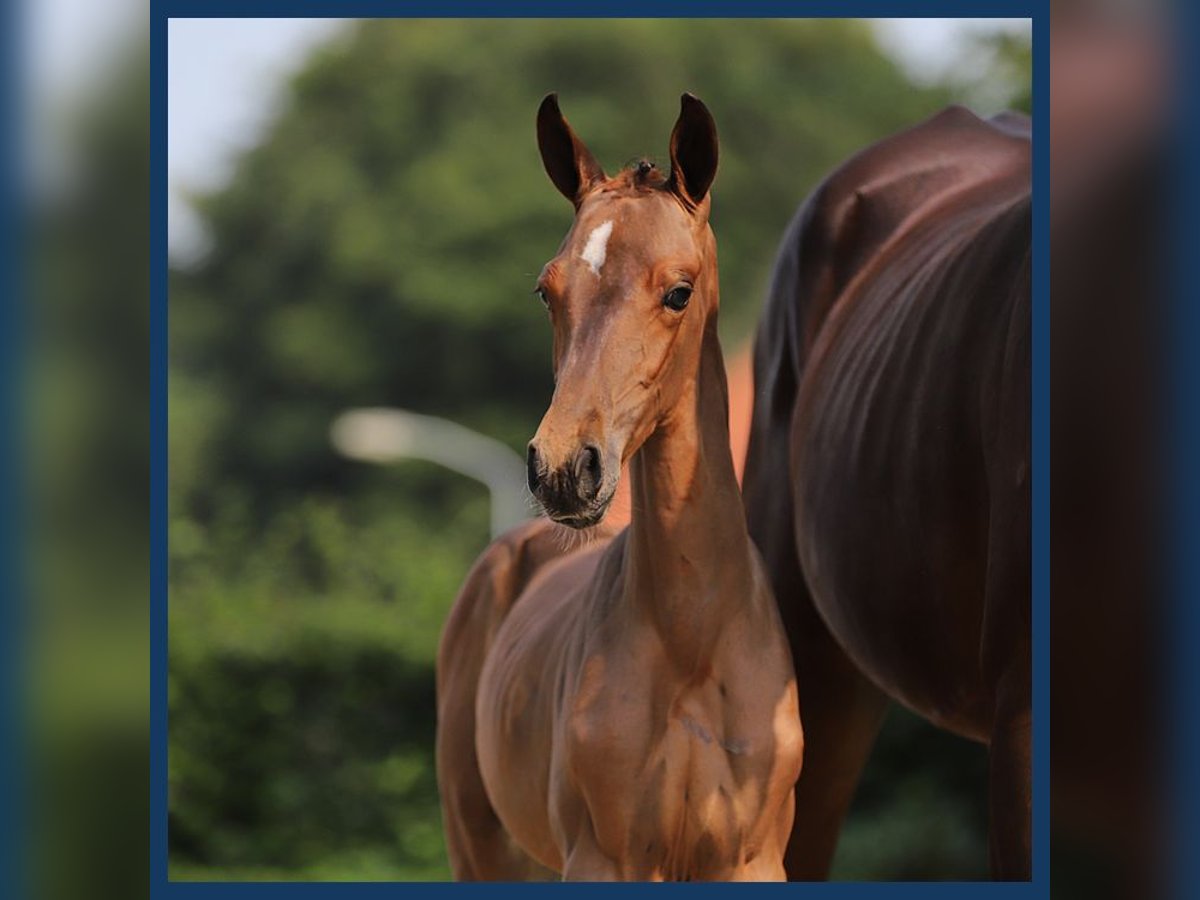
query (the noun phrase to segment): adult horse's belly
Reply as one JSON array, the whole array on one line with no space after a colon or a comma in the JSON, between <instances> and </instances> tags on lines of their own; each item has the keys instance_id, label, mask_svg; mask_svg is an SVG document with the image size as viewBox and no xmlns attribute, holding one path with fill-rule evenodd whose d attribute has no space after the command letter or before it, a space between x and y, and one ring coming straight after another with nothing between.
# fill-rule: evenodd
<instances>
[{"instance_id":1,"label":"adult horse's belly","mask_svg":"<svg viewBox=\"0 0 1200 900\"><path fill-rule=\"evenodd\" d=\"M798 552L815 604L835 637L861 669L889 694L944 728L981 740L988 734L991 703L980 668L988 519L986 477L978 408L989 361L985 334L999 322L977 308L955 310L894 283L850 297L830 315L805 369L792 426L792 474Z\"/></svg>"}]
</instances>

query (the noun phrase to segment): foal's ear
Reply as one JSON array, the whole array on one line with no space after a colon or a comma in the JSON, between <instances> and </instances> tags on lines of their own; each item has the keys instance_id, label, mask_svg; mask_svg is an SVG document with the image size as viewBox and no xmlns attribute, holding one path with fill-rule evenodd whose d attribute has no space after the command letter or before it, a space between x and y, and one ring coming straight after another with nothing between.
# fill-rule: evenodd
<instances>
[{"instance_id":1,"label":"foal's ear","mask_svg":"<svg viewBox=\"0 0 1200 900\"><path fill-rule=\"evenodd\" d=\"M670 157L672 165L670 187L679 196L693 206L699 205L705 197L716 174L718 159L718 139L714 120L704 103L690 93L684 93L681 98L681 110L670 139Z\"/></svg>"},{"instance_id":2,"label":"foal's ear","mask_svg":"<svg viewBox=\"0 0 1200 900\"><path fill-rule=\"evenodd\" d=\"M578 207L584 195L593 184L604 179L604 172L589 150L575 134L560 111L556 93L550 93L543 99L537 115L537 138L543 164L548 175L558 190Z\"/></svg>"}]
</instances>

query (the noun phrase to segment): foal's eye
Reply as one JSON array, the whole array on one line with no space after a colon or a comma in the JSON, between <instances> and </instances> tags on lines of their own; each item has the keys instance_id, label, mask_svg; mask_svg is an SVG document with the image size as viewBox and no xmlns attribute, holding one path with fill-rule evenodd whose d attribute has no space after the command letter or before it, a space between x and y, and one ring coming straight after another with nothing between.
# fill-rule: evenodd
<instances>
[{"instance_id":1,"label":"foal's eye","mask_svg":"<svg viewBox=\"0 0 1200 900\"><path fill-rule=\"evenodd\" d=\"M549 302L547 294L544 288L536 287L533 292L539 299L542 304L545 308L549 309Z\"/></svg>"},{"instance_id":2,"label":"foal's eye","mask_svg":"<svg viewBox=\"0 0 1200 900\"><path fill-rule=\"evenodd\" d=\"M663 305L672 311L679 312L687 307L692 292L691 288L684 286L675 287L665 295L663 299Z\"/></svg>"}]
</instances>

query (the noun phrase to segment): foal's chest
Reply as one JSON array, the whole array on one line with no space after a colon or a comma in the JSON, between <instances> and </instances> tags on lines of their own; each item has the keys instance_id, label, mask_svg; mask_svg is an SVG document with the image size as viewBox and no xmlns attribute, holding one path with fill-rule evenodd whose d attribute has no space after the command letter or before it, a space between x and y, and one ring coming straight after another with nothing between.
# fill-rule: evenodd
<instances>
[{"instance_id":1,"label":"foal's chest","mask_svg":"<svg viewBox=\"0 0 1200 900\"><path fill-rule=\"evenodd\" d=\"M729 703L729 687L712 678L687 686L648 684L644 676L636 679L615 679L589 696L586 676L570 722L568 744L570 767L600 847L610 858L620 860L629 877L646 880L721 877L754 855L763 832L765 782L770 778L773 758L768 723L752 725L741 723Z\"/></svg>"}]
</instances>

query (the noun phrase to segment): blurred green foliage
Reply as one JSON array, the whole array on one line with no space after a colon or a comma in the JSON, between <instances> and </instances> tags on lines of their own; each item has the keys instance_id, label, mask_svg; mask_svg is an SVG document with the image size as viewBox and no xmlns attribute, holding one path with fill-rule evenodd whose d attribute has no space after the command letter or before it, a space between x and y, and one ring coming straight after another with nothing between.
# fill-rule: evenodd
<instances>
[{"instance_id":1,"label":"blurred green foliage","mask_svg":"<svg viewBox=\"0 0 1200 900\"><path fill-rule=\"evenodd\" d=\"M32 301L22 311L22 471L28 473L16 505L24 528L17 577L34 597L19 641L26 670L28 742L20 751L29 773L19 801L30 805L29 847L20 846L33 896L55 900L85 897L134 899L147 894L149 785L146 750L148 743L149 450L148 397L149 100L148 55L143 44L109 67L64 130L74 155L68 182L38 196L30 215L25 272Z\"/></svg>"},{"instance_id":2,"label":"blurred green foliage","mask_svg":"<svg viewBox=\"0 0 1200 900\"><path fill-rule=\"evenodd\" d=\"M327 437L331 419L346 406L392 405L457 420L520 448L532 433L550 395L549 332L531 285L569 227L571 210L542 172L534 138L534 113L543 94L556 89L575 128L610 171L639 154L663 159L680 92L691 89L711 107L721 132L722 159L714 194L714 224L720 245L726 344L744 341L754 321L783 226L820 175L863 145L969 95L956 85L916 88L878 51L867 24L848 21L367 21L316 52L293 81L266 136L240 158L227 188L197 199L212 240L202 261L172 270L170 292L170 843L173 879L436 879L448 877L433 772L433 657L442 620L468 567L489 538L483 489L424 462L372 468L338 458ZM837 872L844 877L974 877L984 872L981 752L898 713L889 723L844 839Z\"/></svg>"}]
</instances>

